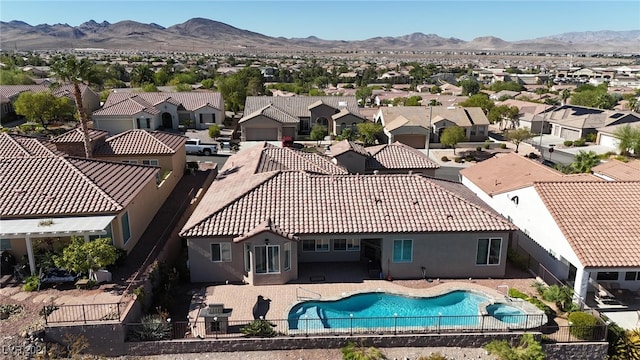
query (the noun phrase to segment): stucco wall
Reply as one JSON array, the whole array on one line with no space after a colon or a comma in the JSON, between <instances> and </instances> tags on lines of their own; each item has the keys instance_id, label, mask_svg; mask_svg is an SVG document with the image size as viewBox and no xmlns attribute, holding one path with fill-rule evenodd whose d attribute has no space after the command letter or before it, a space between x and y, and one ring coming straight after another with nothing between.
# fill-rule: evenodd
<instances>
[{"instance_id":1,"label":"stucco wall","mask_svg":"<svg viewBox=\"0 0 640 360\"><path fill-rule=\"evenodd\" d=\"M350 173L355 174L355 173L364 174L365 172L366 158L362 155L359 154L352 151L349 151L339 155L334 156L336 163L345 167Z\"/></svg>"},{"instance_id":2,"label":"stucco wall","mask_svg":"<svg viewBox=\"0 0 640 360\"><path fill-rule=\"evenodd\" d=\"M188 249L188 254L190 274L192 282L242 282L246 275L244 270L243 243L233 243L232 238L208 238L204 239L187 239ZM231 255L231 261L215 262L211 260L211 243L231 243L232 254Z\"/></svg>"}]
</instances>

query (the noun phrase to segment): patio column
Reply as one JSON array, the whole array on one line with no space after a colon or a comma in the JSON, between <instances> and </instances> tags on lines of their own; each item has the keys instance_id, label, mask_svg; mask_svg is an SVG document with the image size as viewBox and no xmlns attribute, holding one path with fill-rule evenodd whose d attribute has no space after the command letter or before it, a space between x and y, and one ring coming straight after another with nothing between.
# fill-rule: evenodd
<instances>
[{"instance_id":1,"label":"patio column","mask_svg":"<svg viewBox=\"0 0 640 360\"><path fill-rule=\"evenodd\" d=\"M590 276L590 272L585 270L582 268L578 268L576 272L576 276L574 286L574 296L579 296L582 300L586 302L586 298L588 289L588 285Z\"/></svg>"},{"instance_id":2,"label":"patio column","mask_svg":"<svg viewBox=\"0 0 640 360\"><path fill-rule=\"evenodd\" d=\"M35 259L33 251L31 239L29 235L26 235L25 238L26 245L28 258L30 269L31 275L35 275L37 272L36 270Z\"/></svg>"}]
</instances>

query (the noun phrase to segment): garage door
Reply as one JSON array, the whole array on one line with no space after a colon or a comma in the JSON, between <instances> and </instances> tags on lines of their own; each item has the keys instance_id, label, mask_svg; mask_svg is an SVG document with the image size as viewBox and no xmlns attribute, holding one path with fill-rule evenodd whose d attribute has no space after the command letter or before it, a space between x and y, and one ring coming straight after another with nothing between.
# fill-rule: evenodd
<instances>
[{"instance_id":1,"label":"garage door","mask_svg":"<svg viewBox=\"0 0 640 360\"><path fill-rule=\"evenodd\" d=\"M579 139L579 132L576 130L575 130L564 128L563 127L560 133L560 137L565 139L566 140L571 140L571 141Z\"/></svg>"},{"instance_id":2,"label":"garage door","mask_svg":"<svg viewBox=\"0 0 640 360\"><path fill-rule=\"evenodd\" d=\"M620 143L619 139L609 135L601 134L600 138L600 142L599 145L609 147L613 149L618 149L619 143Z\"/></svg>"},{"instance_id":3,"label":"garage door","mask_svg":"<svg viewBox=\"0 0 640 360\"><path fill-rule=\"evenodd\" d=\"M246 133L245 137L247 141L278 141L278 128L245 128Z\"/></svg>"},{"instance_id":4,"label":"garage door","mask_svg":"<svg viewBox=\"0 0 640 360\"><path fill-rule=\"evenodd\" d=\"M426 145L426 136L424 135L396 135L395 137L394 135L394 140L417 149L424 149Z\"/></svg>"}]
</instances>

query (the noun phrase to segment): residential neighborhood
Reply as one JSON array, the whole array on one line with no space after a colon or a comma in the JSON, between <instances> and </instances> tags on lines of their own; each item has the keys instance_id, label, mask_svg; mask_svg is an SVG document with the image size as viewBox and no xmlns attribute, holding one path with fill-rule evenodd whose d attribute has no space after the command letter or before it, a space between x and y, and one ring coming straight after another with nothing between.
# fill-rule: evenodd
<instances>
[{"instance_id":1,"label":"residential neighborhood","mask_svg":"<svg viewBox=\"0 0 640 360\"><path fill-rule=\"evenodd\" d=\"M78 354L67 350L63 355L134 356L192 353L343 349L359 343L375 348L482 348L481 359L504 359L490 349L502 340L511 349L539 347L545 358L621 359L625 350L640 352L640 112L640 62L622 55L537 53L397 53L322 52L261 53L249 46L227 53L80 49L0 51L0 261L0 327L12 346L83 348Z\"/></svg>"}]
</instances>

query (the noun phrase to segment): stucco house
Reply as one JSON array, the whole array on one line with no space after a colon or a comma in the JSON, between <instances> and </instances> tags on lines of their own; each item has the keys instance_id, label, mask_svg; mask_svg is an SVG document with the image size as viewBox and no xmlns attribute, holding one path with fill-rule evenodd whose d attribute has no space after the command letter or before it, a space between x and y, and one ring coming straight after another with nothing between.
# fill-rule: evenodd
<instances>
[{"instance_id":1,"label":"stucco house","mask_svg":"<svg viewBox=\"0 0 640 360\"><path fill-rule=\"evenodd\" d=\"M519 110L518 118L514 124L516 128L529 128L533 134L538 134L543 133L548 135L551 131L551 127L547 121L547 115L555 106L513 99L508 99L495 105L516 106Z\"/></svg>"},{"instance_id":2,"label":"stucco house","mask_svg":"<svg viewBox=\"0 0 640 360\"><path fill-rule=\"evenodd\" d=\"M75 105L75 99L73 95L73 85L66 84L52 90L46 83L39 85L0 85L0 102L2 105L0 108L0 118L5 119L16 114L12 104L19 96L22 92L52 92L55 97L68 97ZM86 112L90 114L95 110L100 109L100 99L98 94L93 91L90 87L80 83L83 106Z\"/></svg>"},{"instance_id":3,"label":"stucco house","mask_svg":"<svg viewBox=\"0 0 640 360\"><path fill-rule=\"evenodd\" d=\"M244 116L239 120L242 141L280 141L284 137L290 137L294 140L309 134L314 125L326 126L329 134L338 135L346 128L355 128L356 124L360 123L366 120L359 112L355 96L298 96L284 97L248 96L245 101Z\"/></svg>"},{"instance_id":4,"label":"stucco house","mask_svg":"<svg viewBox=\"0 0 640 360\"><path fill-rule=\"evenodd\" d=\"M398 142L367 147L358 144L348 140L344 140L332 145L330 149L330 155L334 163L344 166L351 174L370 174L413 173L418 173L429 176L435 176L435 170L439 168L438 164L432 161L423 153L414 148Z\"/></svg>"},{"instance_id":5,"label":"stucco house","mask_svg":"<svg viewBox=\"0 0 640 360\"><path fill-rule=\"evenodd\" d=\"M448 127L459 126L465 129L466 141L483 141L487 138L489 122L481 108L471 107L443 106L426 107L418 106L401 106L397 107L381 107L374 117L374 121L383 125L385 135L389 143L400 142L415 148L426 148L428 135L431 143L438 142L443 131Z\"/></svg>"},{"instance_id":6,"label":"stucco house","mask_svg":"<svg viewBox=\"0 0 640 360\"><path fill-rule=\"evenodd\" d=\"M133 129L144 129L148 130L167 129L178 129L180 125L200 129L205 129L214 124L222 125L225 118L224 107L224 102L220 93L216 92L183 92L173 93L155 92L141 93L125 92L110 93L103 107L92 114L95 128L107 130L111 135Z\"/></svg>"},{"instance_id":7,"label":"stucco house","mask_svg":"<svg viewBox=\"0 0 640 360\"><path fill-rule=\"evenodd\" d=\"M625 126L629 126L635 129L640 129L640 121L629 123L624 123L606 126L597 129L597 133L596 142L599 145L608 147L615 151L619 151L619 147L620 141L616 136L616 132ZM634 115L639 117L640 115Z\"/></svg>"},{"instance_id":8,"label":"stucco house","mask_svg":"<svg viewBox=\"0 0 640 360\"><path fill-rule=\"evenodd\" d=\"M628 162L624 162L613 159L609 159L592 168L591 170L594 175L608 181L640 181L640 160L632 160Z\"/></svg>"},{"instance_id":9,"label":"stucco house","mask_svg":"<svg viewBox=\"0 0 640 360\"><path fill-rule=\"evenodd\" d=\"M640 200L640 181L606 181L591 174L565 175L531 160L515 154L508 154L484 161L461 171L462 183L498 212L510 219L521 231L513 244L513 248L530 256L530 268L540 270L539 264L558 278L573 286L576 295L585 300L588 292L598 289L598 284L637 291L640 287Z\"/></svg>"},{"instance_id":10,"label":"stucco house","mask_svg":"<svg viewBox=\"0 0 640 360\"><path fill-rule=\"evenodd\" d=\"M272 168L264 146L248 149L230 157L179 234L187 240L191 282L242 282L255 285L280 284L295 280L308 264L345 262L375 270L375 274L391 278L451 277L500 277L505 275L506 251L515 227L508 221L494 212L460 184L427 178L417 174L352 175L331 173L313 173L303 170L309 159L292 156L278 162L278 168Z\"/></svg>"},{"instance_id":11,"label":"stucco house","mask_svg":"<svg viewBox=\"0 0 640 360\"><path fill-rule=\"evenodd\" d=\"M588 134L596 135L599 128L608 127L623 124L635 123L640 121L640 115L627 111L616 111L599 109L572 105L564 105L555 109L548 113L547 121L551 124L551 134L569 140L576 140L581 138L585 138Z\"/></svg>"},{"instance_id":12,"label":"stucco house","mask_svg":"<svg viewBox=\"0 0 640 360\"><path fill-rule=\"evenodd\" d=\"M5 134L0 134L0 150L3 175L0 181L0 237L3 249L8 250L18 259L26 254L32 274L37 271L34 253L38 249L49 251L48 247L63 242L71 236L82 236L89 240L94 237L110 237L115 247L128 251L133 248L166 198L157 182L159 168L154 166L135 165L108 161L61 156L53 144L35 138Z\"/></svg>"}]
</instances>

